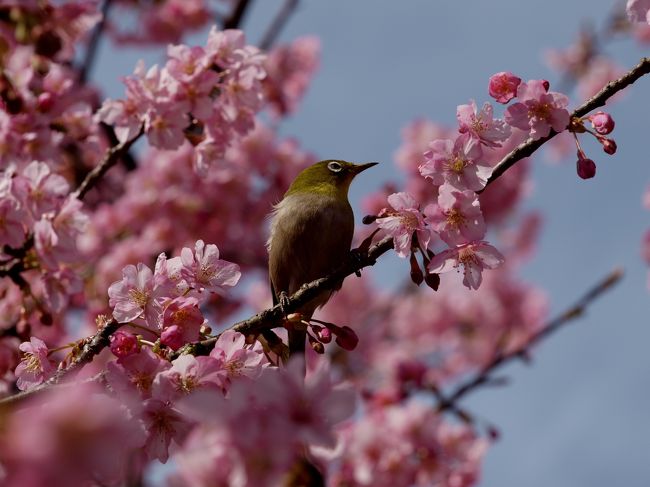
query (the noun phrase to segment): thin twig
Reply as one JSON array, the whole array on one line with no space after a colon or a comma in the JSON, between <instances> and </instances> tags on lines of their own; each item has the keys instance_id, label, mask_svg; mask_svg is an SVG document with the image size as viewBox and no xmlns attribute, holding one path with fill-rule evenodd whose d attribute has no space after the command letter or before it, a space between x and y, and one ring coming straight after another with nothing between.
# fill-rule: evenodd
<instances>
[{"instance_id":1,"label":"thin twig","mask_svg":"<svg viewBox=\"0 0 650 487\"><path fill-rule=\"evenodd\" d=\"M248 8L252 0L239 0L233 9L231 15L225 19L222 27L224 30L229 29L234 29L239 28L241 23Z\"/></svg>"},{"instance_id":2,"label":"thin twig","mask_svg":"<svg viewBox=\"0 0 650 487\"><path fill-rule=\"evenodd\" d=\"M621 90L632 84L644 75L650 74L650 58L642 58L640 62L632 69L618 79L610 82L595 95L580 106L571 114L571 117L582 117L594 109L605 105L608 99ZM502 175L517 162L531 155L544 144L557 135L559 133L552 130L548 136L535 140L529 139L518 146L507 155L495 166L493 171L484 188L476 193L481 193L492 183Z\"/></svg>"},{"instance_id":3,"label":"thin twig","mask_svg":"<svg viewBox=\"0 0 650 487\"><path fill-rule=\"evenodd\" d=\"M276 15L259 43L259 47L263 50L268 50L274 43L296 8L298 4L298 0L285 0L283 5Z\"/></svg>"},{"instance_id":4,"label":"thin twig","mask_svg":"<svg viewBox=\"0 0 650 487\"><path fill-rule=\"evenodd\" d=\"M79 84L85 84L94 64L96 57L100 41L106 25L108 14L113 0L104 0L101 10L102 17L94 29L92 33L85 53L83 62L78 70L77 80Z\"/></svg>"},{"instance_id":5,"label":"thin twig","mask_svg":"<svg viewBox=\"0 0 650 487\"><path fill-rule=\"evenodd\" d=\"M143 128L141 128L138 134L130 140L112 147L107 151L102 160L94 169L87 174L85 178L74 193L73 193L76 198L82 200L87 193L89 191L95 186L104 175L120 158L122 156L127 153L130 148L140 137L143 133Z\"/></svg>"},{"instance_id":6,"label":"thin twig","mask_svg":"<svg viewBox=\"0 0 650 487\"><path fill-rule=\"evenodd\" d=\"M104 325L97 334L88 339L84 345L81 351L70 363L67 367L59 370L48 380L33 388L7 397L0 400L0 406L3 406L16 404L36 395L40 394L53 387L61 384L70 376L81 370L81 368L92 361L110 342L110 336L122 326L122 324L113 319Z\"/></svg>"},{"instance_id":7,"label":"thin twig","mask_svg":"<svg viewBox=\"0 0 650 487\"><path fill-rule=\"evenodd\" d=\"M479 372L474 376L454 389L452 393L446 396L440 393L435 393L439 403L437 408L442 411L447 410L453 411L460 410L457 405L458 401L467 394L485 384L493 383L492 373L499 368L515 359L525 357L535 345L571 321L582 316L591 303L619 282L624 272L620 269L615 269L587 292L571 307L549 322L529 338L526 343L506 353L499 353Z\"/></svg>"}]
</instances>

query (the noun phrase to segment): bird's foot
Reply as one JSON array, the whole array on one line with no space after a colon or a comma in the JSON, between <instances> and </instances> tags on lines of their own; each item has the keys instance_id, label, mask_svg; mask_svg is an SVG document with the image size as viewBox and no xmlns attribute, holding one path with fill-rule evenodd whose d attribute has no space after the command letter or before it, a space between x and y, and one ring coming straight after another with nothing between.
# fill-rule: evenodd
<instances>
[{"instance_id":1,"label":"bird's foot","mask_svg":"<svg viewBox=\"0 0 650 487\"><path fill-rule=\"evenodd\" d=\"M285 291L281 291L279 294L278 299L281 310L286 319L288 313L287 312L287 308L290 303L290 300L288 295Z\"/></svg>"}]
</instances>

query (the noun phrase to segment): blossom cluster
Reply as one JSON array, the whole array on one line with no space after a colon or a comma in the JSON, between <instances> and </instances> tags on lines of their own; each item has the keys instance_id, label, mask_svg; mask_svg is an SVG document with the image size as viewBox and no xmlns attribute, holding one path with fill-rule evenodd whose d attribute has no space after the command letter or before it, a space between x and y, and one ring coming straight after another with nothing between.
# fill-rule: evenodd
<instances>
[{"instance_id":1,"label":"blossom cluster","mask_svg":"<svg viewBox=\"0 0 650 487\"><path fill-rule=\"evenodd\" d=\"M124 79L127 97L123 100L106 100L97 114L97 119L113 126L119 142L124 142L134 139L143 131L151 145L156 148L169 150L178 149L186 140L195 146L195 169L204 173L212 163L222 158L226 149L237 136L246 135L254 126L254 116L263 106L261 79L265 78L264 57L258 49L246 44L244 34L238 30L219 31L214 27L209 34L206 47L179 45L170 46L167 52L169 59L161 69L157 64L147 70L142 62L138 64L133 75Z\"/></svg>"},{"instance_id":2,"label":"blossom cluster","mask_svg":"<svg viewBox=\"0 0 650 487\"><path fill-rule=\"evenodd\" d=\"M81 263L82 259L77 247L77 238L86 228L88 218L82 209L82 203L73 195L69 195L69 183L61 176L52 172L46 162L34 161L19 171L15 166L7 168L0 176L0 246L6 246L0 254L5 262L11 262L15 256L33 248L33 258L29 264L29 269L38 270L43 284L43 303L52 313L60 313L67 305L69 295L80 290L81 281L75 270Z\"/></svg>"}]
</instances>

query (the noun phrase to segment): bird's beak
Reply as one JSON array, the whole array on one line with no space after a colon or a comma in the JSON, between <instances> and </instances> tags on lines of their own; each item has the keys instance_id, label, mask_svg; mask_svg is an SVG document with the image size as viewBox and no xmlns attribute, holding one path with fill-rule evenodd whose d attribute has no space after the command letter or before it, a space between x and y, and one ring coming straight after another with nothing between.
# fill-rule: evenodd
<instances>
[{"instance_id":1,"label":"bird's beak","mask_svg":"<svg viewBox=\"0 0 650 487\"><path fill-rule=\"evenodd\" d=\"M365 170L378 164L378 162L371 162L367 163L354 165L354 174L356 175Z\"/></svg>"}]
</instances>

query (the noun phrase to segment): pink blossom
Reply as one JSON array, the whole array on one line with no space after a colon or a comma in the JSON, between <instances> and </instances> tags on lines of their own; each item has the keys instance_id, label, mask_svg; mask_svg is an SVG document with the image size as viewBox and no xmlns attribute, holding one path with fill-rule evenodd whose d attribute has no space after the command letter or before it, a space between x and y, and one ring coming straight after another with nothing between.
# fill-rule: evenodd
<instances>
[{"instance_id":1,"label":"pink blossom","mask_svg":"<svg viewBox=\"0 0 650 487\"><path fill-rule=\"evenodd\" d=\"M157 374L153 383L153 397L164 401L174 400L181 396L203 388L210 388L217 389L222 386L223 365L221 361L209 356L203 356L195 357L185 353L173 361L171 367Z\"/></svg>"},{"instance_id":2,"label":"pink blossom","mask_svg":"<svg viewBox=\"0 0 650 487\"><path fill-rule=\"evenodd\" d=\"M29 407L6 416L1 448L3 457L3 486L32 486L57 485L61 486L104 485L123 485L127 483L133 459L133 452L144 445L145 433L142 423L131 416L125 408L115 399L110 397L95 384L76 384L72 387L51 391L37 398Z\"/></svg>"},{"instance_id":3,"label":"pink blossom","mask_svg":"<svg viewBox=\"0 0 650 487\"><path fill-rule=\"evenodd\" d=\"M527 83L520 83L517 92L517 96L520 101L508 107L505 113L505 120L510 125L525 131L530 131L530 136L535 140L548 136L552 128L558 134L567 128L570 118L567 108L569 99L563 94L555 92L548 92L548 82L544 80L531 80Z\"/></svg>"},{"instance_id":4,"label":"pink blossom","mask_svg":"<svg viewBox=\"0 0 650 487\"><path fill-rule=\"evenodd\" d=\"M106 379L112 390L116 392L124 402L134 401L139 404L142 398L146 398L151 397L152 385L156 376L161 372L171 367L170 363L154 354L149 347L141 347L139 352L121 357L116 361L110 361L107 365L107 370Z\"/></svg>"},{"instance_id":5,"label":"pink blossom","mask_svg":"<svg viewBox=\"0 0 650 487\"><path fill-rule=\"evenodd\" d=\"M114 333L110 338L110 349L113 354L119 358L127 357L139 352L140 348L137 337L133 334L121 330Z\"/></svg>"},{"instance_id":6,"label":"pink blossom","mask_svg":"<svg viewBox=\"0 0 650 487\"><path fill-rule=\"evenodd\" d=\"M83 282L79 274L75 271L68 267L60 267L53 271L45 272L42 276L44 284L43 293L44 301L50 311L55 313L59 313L63 312L70 302L72 296L83 291Z\"/></svg>"},{"instance_id":7,"label":"pink blossom","mask_svg":"<svg viewBox=\"0 0 650 487\"><path fill-rule=\"evenodd\" d=\"M500 72L491 76L489 81L488 92L497 102L505 104L507 103L517 95L517 89L522 79L509 72Z\"/></svg>"},{"instance_id":8,"label":"pink blossom","mask_svg":"<svg viewBox=\"0 0 650 487\"><path fill-rule=\"evenodd\" d=\"M485 236L486 227L480 207L478 196L472 191L443 190L439 193L438 204L431 204L424 208L425 220L431 227L447 244L454 246L481 239Z\"/></svg>"},{"instance_id":9,"label":"pink blossom","mask_svg":"<svg viewBox=\"0 0 650 487\"><path fill-rule=\"evenodd\" d=\"M650 0L627 0L626 9L627 14L629 19L633 22L645 22L650 24Z\"/></svg>"},{"instance_id":10,"label":"pink blossom","mask_svg":"<svg viewBox=\"0 0 650 487\"><path fill-rule=\"evenodd\" d=\"M172 441L178 445L182 444L183 441L192 428L192 423L188 420L168 403L157 399L149 399L145 402L141 416L145 426L148 436L144 448L147 459L152 460L156 459L163 463L166 462L169 456L169 451Z\"/></svg>"},{"instance_id":11,"label":"pink blossom","mask_svg":"<svg viewBox=\"0 0 650 487\"><path fill-rule=\"evenodd\" d=\"M23 169L21 181L26 185L26 205L30 210L34 219L38 219L44 213L48 212L57 208L69 190L69 186L66 180L58 174L52 173L48 165L42 162L34 161Z\"/></svg>"},{"instance_id":12,"label":"pink blossom","mask_svg":"<svg viewBox=\"0 0 650 487\"><path fill-rule=\"evenodd\" d=\"M413 234L416 233L420 245L424 248L428 246L430 239L430 232L425 226L423 217L414 198L410 194L402 192L393 194L388 197L388 202L393 209L387 209L380 211L380 217L376 221L378 227L384 229L389 235L393 237L395 251L401 257L407 257L411 251Z\"/></svg>"},{"instance_id":13,"label":"pink blossom","mask_svg":"<svg viewBox=\"0 0 650 487\"><path fill-rule=\"evenodd\" d=\"M237 284L241 275L238 265L224 260L219 259L219 251L216 245L212 244L205 245L202 239L196 242L194 253L190 248L184 247L181 252L181 259L183 267L180 273L190 286L200 292L206 291L217 292L221 290L225 287L231 287Z\"/></svg>"},{"instance_id":14,"label":"pink blossom","mask_svg":"<svg viewBox=\"0 0 650 487\"><path fill-rule=\"evenodd\" d=\"M158 327L161 310L161 306L157 299L157 294L154 284L153 274L150 268L140 262L137 266L128 265L122 269L123 276L122 280L112 283L108 289L109 305L114 308L113 317L120 323L125 323L142 317L150 327Z\"/></svg>"},{"instance_id":15,"label":"pink blossom","mask_svg":"<svg viewBox=\"0 0 650 487\"><path fill-rule=\"evenodd\" d=\"M106 99L95 115L96 121L101 121L113 127L119 143L124 143L135 138L142 128L143 122L140 108L137 101L133 99L119 100Z\"/></svg>"},{"instance_id":16,"label":"pink blossom","mask_svg":"<svg viewBox=\"0 0 650 487\"><path fill-rule=\"evenodd\" d=\"M493 269L501 265L505 259L498 250L486 242L482 241L475 241L442 252L433 257L426 269L431 273L443 273L462 266L464 275L463 284L470 289L478 289L482 281L482 271L485 269Z\"/></svg>"},{"instance_id":17,"label":"pink blossom","mask_svg":"<svg viewBox=\"0 0 650 487\"><path fill-rule=\"evenodd\" d=\"M290 44L278 46L272 49L264 65L267 75L263 82L265 99L277 116L284 116L294 112L307 89L312 78L319 65L320 47L320 40L315 37L302 37L296 39Z\"/></svg>"},{"instance_id":18,"label":"pink blossom","mask_svg":"<svg viewBox=\"0 0 650 487\"><path fill-rule=\"evenodd\" d=\"M193 297L178 297L169 302L165 307L163 312L161 341L166 345L175 350L186 343L198 340L200 328L204 321L203 316L199 308L199 303L197 299ZM173 340L165 336L165 332L173 328Z\"/></svg>"},{"instance_id":19,"label":"pink blossom","mask_svg":"<svg viewBox=\"0 0 650 487\"><path fill-rule=\"evenodd\" d=\"M29 389L37 385L50 378L55 373L55 365L53 361L48 358L49 350L43 341L36 337L31 337L29 342L24 342L20 344L19 349L25 353L24 357L16 368L15 373L17 377L17 387L21 390Z\"/></svg>"},{"instance_id":20,"label":"pink blossom","mask_svg":"<svg viewBox=\"0 0 650 487\"><path fill-rule=\"evenodd\" d=\"M187 116L185 108L174 103L160 103L148 110L144 117L144 130L151 145L157 148L171 150L176 149L184 143L185 139L184 129L189 125L189 120Z\"/></svg>"},{"instance_id":21,"label":"pink blossom","mask_svg":"<svg viewBox=\"0 0 650 487\"><path fill-rule=\"evenodd\" d=\"M490 103L485 103L479 113L475 101L471 100L469 104L457 106L457 117L459 124L459 132L464 133L468 133L479 140L485 145L489 147L500 147L502 142L506 140L510 135L511 131L510 127L501 120L493 118L493 109Z\"/></svg>"},{"instance_id":22,"label":"pink blossom","mask_svg":"<svg viewBox=\"0 0 650 487\"><path fill-rule=\"evenodd\" d=\"M263 369L267 364L266 359L260 348L246 348L245 337L243 334L230 330L226 330L221 335L215 344L215 348L211 351L210 356L220 361L222 369L222 384L225 389L232 381L242 377L246 377L250 379L257 379L260 375Z\"/></svg>"},{"instance_id":23,"label":"pink blossom","mask_svg":"<svg viewBox=\"0 0 650 487\"><path fill-rule=\"evenodd\" d=\"M593 128L597 133L602 135L606 135L612 132L616 124L610 114L602 111L599 111L587 117L591 123Z\"/></svg>"},{"instance_id":24,"label":"pink blossom","mask_svg":"<svg viewBox=\"0 0 650 487\"><path fill-rule=\"evenodd\" d=\"M20 247L25 239L25 228L22 224L27 216L26 213L15 200L0 196L0 246L7 245L14 248Z\"/></svg>"},{"instance_id":25,"label":"pink blossom","mask_svg":"<svg viewBox=\"0 0 650 487\"><path fill-rule=\"evenodd\" d=\"M468 189L476 191L482 189L485 185L492 169L484 163L482 159L483 153L480 142L467 133L457 137L455 141L447 140L434 140L430 145L430 150L423 154L426 160L419 168L421 175L431 179L435 185L440 186L446 183L461 191Z\"/></svg>"}]
</instances>

